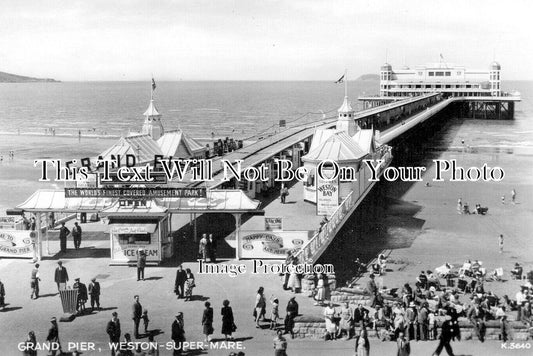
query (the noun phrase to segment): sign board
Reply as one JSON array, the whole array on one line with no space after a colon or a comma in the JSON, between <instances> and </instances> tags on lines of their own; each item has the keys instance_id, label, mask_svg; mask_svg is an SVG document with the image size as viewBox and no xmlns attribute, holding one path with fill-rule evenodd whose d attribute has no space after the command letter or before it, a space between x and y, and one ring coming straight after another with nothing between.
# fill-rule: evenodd
<instances>
[{"instance_id":1,"label":"sign board","mask_svg":"<svg viewBox=\"0 0 533 356\"><path fill-rule=\"evenodd\" d=\"M99 197L118 198L203 198L207 197L206 190L205 188L160 188L156 187L154 188L65 188L65 198L95 198Z\"/></svg>"},{"instance_id":2,"label":"sign board","mask_svg":"<svg viewBox=\"0 0 533 356\"><path fill-rule=\"evenodd\" d=\"M279 231L275 232L267 231L249 231L244 230L240 232L240 244L241 258L246 258L255 259L259 258L266 259L285 259L288 251L300 248L313 236L314 231Z\"/></svg>"},{"instance_id":3,"label":"sign board","mask_svg":"<svg viewBox=\"0 0 533 356\"><path fill-rule=\"evenodd\" d=\"M265 217L265 230L268 231L279 231L283 230L283 218L281 217Z\"/></svg>"},{"instance_id":4,"label":"sign board","mask_svg":"<svg viewBox=\"0 0 533 356\"><path fill-rule=\"evenodd\" d=\"M141 227L138 229L134 227L128 230L121 227L117 230L111 229L112 249L111 258L112 262L133 262L137 260L139 249L145 250L147 262L159 262L162 260L160 239L159 234L159 230L157 230L151 235L149 243L138 241L140 242L121 242L119 235L122 234L145 234L147 233L145 229Z\"/></svg>"},{"instance_id":5,"label":"sign board","mask_svg":"<svg viewBox=\"0 0 533 356\"><path fill-rule=\"evenodd\" d=\"M33 246L34 236L32 239L32 235L36 234L36 232L27 230L0 230L0 257L8 257L29 258L33 258L34 252L34 244Z\"/></svg>"},{"instance_id":6,"label":"sign board","mask_svg":"<svg viewBox=\"0 0 533 356\"><path fill-rule=\"evenodd\" d=\"M0 229L4 229L15 230L16 228L16 220L17 218L20 219L20 217L12 216L0 216Z\"/></svg>"},{"instance_id":7,"label":"sign board","mask_svg":"<svg viewBox=\"0 0 533 356\"><path fill-rule=\"evenodd\" d=\"M316 178L317 210L317 215L325 215L330 216L336 210L339 205L339 186L338 179L332 180L322 179L317 173ZM328 176L329 170L324 169L324 178Z\"/></svg>"}]
</instances>

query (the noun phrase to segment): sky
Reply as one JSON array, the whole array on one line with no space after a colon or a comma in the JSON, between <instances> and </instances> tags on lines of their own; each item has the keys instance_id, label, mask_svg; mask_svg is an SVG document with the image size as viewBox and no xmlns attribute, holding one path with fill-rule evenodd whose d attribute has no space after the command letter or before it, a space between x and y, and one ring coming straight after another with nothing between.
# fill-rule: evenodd
<instances>
[{"instance_id":1,"label":"sky","mask_svg":"<svg viewBox=\"0 0 533 356\"><path fill-rule=\"evenodd\" d=\"M87 81L148 80L152 75L158 80L335 80L347 69L351 79L367 73L379 74L379 67L386 61L397 67L438 62L441 53L446 61L471 68L486 69L494 59L501 63L503 80L533 80L533 48L531 18L533 2L529 0L486 1L382 0L327 0L323 1L305 0L174 0L3 0L0 15L0 71L23 75L53 78L65 81Z\"/></svg>"}]
</instances>

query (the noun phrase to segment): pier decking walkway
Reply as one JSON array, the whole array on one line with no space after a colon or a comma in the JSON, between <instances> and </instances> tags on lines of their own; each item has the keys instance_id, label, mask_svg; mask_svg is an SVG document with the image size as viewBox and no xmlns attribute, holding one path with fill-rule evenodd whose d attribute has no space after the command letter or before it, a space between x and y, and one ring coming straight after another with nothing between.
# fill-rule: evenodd
<instances>
[{"instance_id":1,"label":"pier decking walkway","mask_svg":"<svg viewBox=\"0 0 533 356\"><path fill-rule=\"evenodd\" d=\"M214 188L222 184L223 172L221 162L223 159L233 163L237 160L242 160L242 168L256 166L290 148L297 144L306 140L312 137L316 129L325 129L334 127L338 117L327 119L319 123L309 123L297 127L293 127L273 135L267 138L235 151L224 156L213 159L213 168L214 170L213 181L205 183L203 182L191 182L188 186L192 187L199 186L205 186L208 188ZM428 99L437 97L440 93L433 93L405 99L385 105L364 110L355 113L354 120L359 121L367 119L374 116L382 114L388 111L400 110L411 105L418 105Z\"/></svg>"}]
</instances>

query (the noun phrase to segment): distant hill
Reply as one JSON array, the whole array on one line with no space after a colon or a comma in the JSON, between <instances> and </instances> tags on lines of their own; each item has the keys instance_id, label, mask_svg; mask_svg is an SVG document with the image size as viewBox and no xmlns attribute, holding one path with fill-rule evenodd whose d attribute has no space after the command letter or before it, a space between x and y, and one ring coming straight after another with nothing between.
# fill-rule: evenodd
<instances>
[{"instance_id":1,"label":"distant hill","mask_svg":"<svg viewBox=\"0 0 533 356\"><path fill-rule=\"evenodd\" d=\"M377 74L366 74L362 75L355 80L359 81L378 81L380 80L380 76Z\"/></svg>"},{"instance_id":2,"label":"distant hill","mask_svg":"<svg viewBox=\"0 0 533 356\"><path fill-rule=\"evenodd\" d=\"M0 83L14 83L35 82L59 82L55 80L50 78L36 78L17 75L3 72L0 72Z\"/></svg>"}]
</instances>

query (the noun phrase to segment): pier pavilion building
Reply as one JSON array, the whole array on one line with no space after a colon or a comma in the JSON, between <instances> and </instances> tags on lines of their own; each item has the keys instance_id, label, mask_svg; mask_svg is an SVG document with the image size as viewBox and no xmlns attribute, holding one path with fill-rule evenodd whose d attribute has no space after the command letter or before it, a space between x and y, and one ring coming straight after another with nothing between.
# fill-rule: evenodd
<instances>
[{"instance_id":1,"label":"pier pavilion building","mask_svg":"<svg viewBox=\"0 0 533 356\"><path fill-rule=\"evenodd\" d=\"M501 67L499 63L495 62L491 63L486 69L467 69L466 67L444 62L423 65L419 65L412 67L405 66L400 69L394 69L388 62L381 66L380 75L380 96L386 97L393 96L407 96L418 95L435 91L443 93L444 97L453 96L466 96L470 97L475 96L502 96L501 83Z\"/></svg>"}]
</instances>

